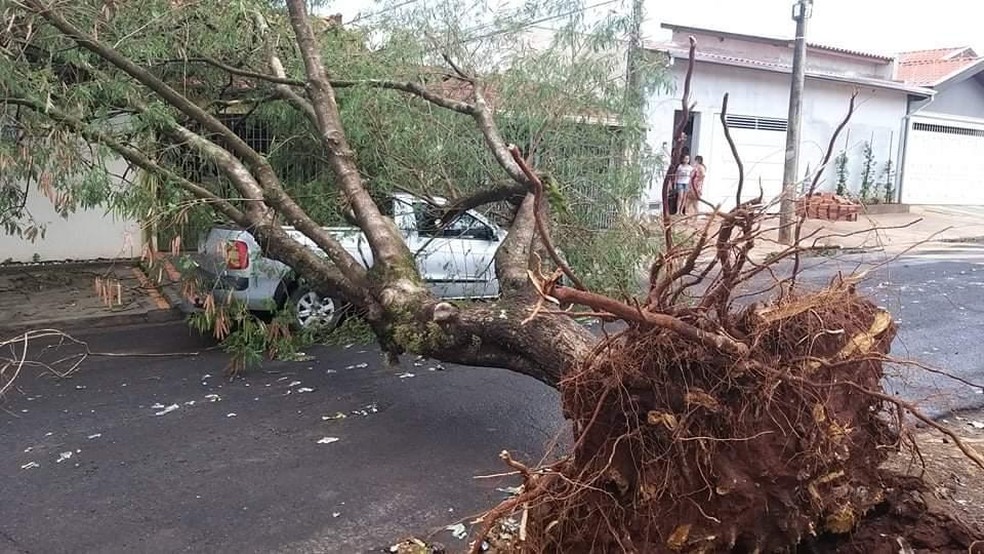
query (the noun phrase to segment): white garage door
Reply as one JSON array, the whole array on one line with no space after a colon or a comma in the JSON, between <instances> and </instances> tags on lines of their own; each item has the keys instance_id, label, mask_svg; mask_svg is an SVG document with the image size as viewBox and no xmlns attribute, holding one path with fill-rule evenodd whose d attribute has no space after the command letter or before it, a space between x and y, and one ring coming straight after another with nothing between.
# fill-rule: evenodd
<instances>
[{"instance_id":1,"label":"white garage door","mask_svg":"<svg viewBox=\"0 0 984 554\"><path fill-rule=\"evenodd\" d=\"M984 205L984 125L927 118L915 118L907 147L902 189L902 202L913 204L945 204Z\"/></svg>"},{"instance_id":2,"label":"white garage door","mask_svg":"<svg viewBox=\"0 0 984 554\"><path fill-rule=\"evenodd\" d=\"M745 175L741 201L749 200L758 196L760 183L764 193L764 202L769 202L779 197L782 191L786 130L786 120L782 119L745 116L728 116L728 125L742 161ZM705 162L708 166L708 174L703 193L704 199L715 205L720 204L725 211L735 205L735 196L738 180L738 170L719 119L719 115L715 115L716 122L712 136L712 156L705 155ZM778 211L777 204L772 211Z\"/></svg>"}]
</instances>

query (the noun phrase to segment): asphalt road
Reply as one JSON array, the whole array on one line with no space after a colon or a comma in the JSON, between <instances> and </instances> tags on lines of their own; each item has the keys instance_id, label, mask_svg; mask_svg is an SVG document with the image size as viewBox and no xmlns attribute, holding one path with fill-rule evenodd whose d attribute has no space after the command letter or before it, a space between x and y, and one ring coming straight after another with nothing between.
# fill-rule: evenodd
<instances>
[{"instance_id":1,"label":"asphalt road","mask_svg":"<svg viewBox=\"0 0 984 554\"><path fill-rule=\"evenodd\" d=\"M917 403L928 414L938 417L950 412L984 406L984 326L984 244L948 244L897 259L886 254L874 253L808 259L804 279L815 284L823 282L840 271L846 273L858 270L871 272L858 288L892 313L899 325L899 332L892 348L893 357L914 361L951 374L978 385L970 386L911 365L900 365L887 368L886 387L895 394Z\"/></svg>"},{"instance_id":2,"label":"asphalt road","mask_svg":"<svg viewBox=\"0 0 984 554\"><path fill-rule=\"evenodd\" d=\"M0 422L0 552L362 552L390 544L404 535L436 532L435 539L459 550L465 545L442 528L479 512L506 496L496 488L518 484L511 479L474 479L476 475L506 472L497 455L507 448L519 459L538 461L556 439L565 437L555 391L533 380L506 371L457 367L437 371L435 364L409 362L399 370L385 368L376 351L354 347L347 349L315 348L309 361L270 363L242 380L223 380L224 354L215 350L191 357L92 357L74 378L61 381L27 372L2 407ZM186 351L202 347L182 326L173 324L91 336L93 350L141 353Z\"/></svg>"},{"instance_id":3,"label":"asphalt road","mask_svg":"<svg viewBox=\"0 0 984 554\"><path fill-rule=\"evenodd\" d=\"M490 506L505 495L495 489L515 484L515 480L473 478L504 471L496 455L503 449L534 462L567 436L556 393L536 381L504 371L450 366L440 371L433 363L407 360L401 369L385 368L374 348L311 348L312 360L271 363L234 382L222 378L226 357L178 324L83 334L94 350L122 355L90 357L76 376L62 381L28 370L0 407L0 552L365 552L382 547L407 534L430 534L457 552L466 545L442 528ZM902 325L893 353L938 366L975 382L984 382L984 248L966 244L899 260L875 270L863 288L896 315ZM935 414L984 403L981 390L903 368L888 380L891 390L918 401ZM807 260L806 281L820 283L838 270L874 267L885 259L878 253ZM199 355L145 356L198 351Z\"/></svg>"}]
</instances>

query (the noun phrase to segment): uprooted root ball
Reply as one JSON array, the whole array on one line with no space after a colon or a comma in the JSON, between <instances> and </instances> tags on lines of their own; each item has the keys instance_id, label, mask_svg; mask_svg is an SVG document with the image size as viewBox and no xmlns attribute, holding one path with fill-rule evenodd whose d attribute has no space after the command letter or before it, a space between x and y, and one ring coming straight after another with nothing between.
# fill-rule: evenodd
<instances>
[{"instance_id":1,"label":"uprooted root ball","mask_svg":"<svg viewBox=\"0 0 984 554\"><path fill-rule=\"evenodd\" d=\"M629 330L603 343L581 370L573 373L561 384L565 413L573 421L577 440L572 458L530 506L527 546L535 550L561 552L784 550L812 535L850 532L860 517L884 498L878 466L900 445L898 413L865 391L881 391L882 363L897 329L889 315L846 287L836 287L763 308L745 310L730 326L751 351L740 360L662 330Z\"/></svg>"}]
</instances>

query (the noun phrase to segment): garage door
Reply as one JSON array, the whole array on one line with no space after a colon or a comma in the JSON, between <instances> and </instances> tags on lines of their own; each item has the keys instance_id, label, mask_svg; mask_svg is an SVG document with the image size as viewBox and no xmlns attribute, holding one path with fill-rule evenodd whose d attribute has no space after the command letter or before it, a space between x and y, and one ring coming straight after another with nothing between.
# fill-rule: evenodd
<instances>
[{"instance_id":1,"label":"garage door","mask_svg":"<svg viewBox=\"0 0 984 554\"><path fill-rule=\"evenodd\" d=\"M727 121L745 170L745 175L742 200L749 200L758 196L760 183L764 192L764 201L769 202L779 197L782 191L786 129L786 119L745 116L728 116ZM735 194L738 181L738 170L717 115L712 140L712 155L704 157L709 169L704 188L704 199L715 205L720 203L725 211L735 205ZM777 204L772 211L778 211Z\"/></svg>"},{"instance_id":2,"label":"garage door","mask_svg":"<svg viewBox=\"0 0 984 554\"><path fill-rule=\"evenodd\" d=\"M914 119L907 147L901 199L903 203L918 204L945 204L984 205L984 125L925 118Z\"/></svg>"}]
</instances>

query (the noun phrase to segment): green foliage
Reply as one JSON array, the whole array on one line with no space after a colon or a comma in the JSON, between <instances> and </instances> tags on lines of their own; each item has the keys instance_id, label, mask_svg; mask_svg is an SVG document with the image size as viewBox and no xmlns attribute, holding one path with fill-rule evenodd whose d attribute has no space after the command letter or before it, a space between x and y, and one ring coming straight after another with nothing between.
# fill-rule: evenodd
<instances>
[{"instance_id":1,"label":"green foliage","mask_svg":"<svg viewBox=\"0 0 984 554\"><path fill-rule=\"evenodd\" d=\"M336 328L330 332L318 337L318 343L326 345L348 347L355 345L367 345L373 343L375 339L372 329L361 317L354 316L344 318Z\"/></svg>"},{"instance_id":2,"label":"green foliage","mask_svg":"<svg viewBox=\"0 0 984 554\"><path fill-rule=\"evenodd\" d=\"M626 222L604 230L591 231L575 228L563 229L559 235L569 237L564 242L570 246L565 251L566 258L589 289L611 295L624 295L633 296L638 292L645 264L655 258L662 248L662 240L658 233L654 233L640 225Z\"/></svg>"},{"instance_id":3,"label":"green foliage","mask_svg":"<svg viewBox=\"0 0 984 554\"><path fill-rule=\"evenodd\" d=\"M343 27L317 20L316 32L331 78L345 80L388 79L420 83L455 99L470 100L471 77L480 82L505 141L522 147L538 171L551 176L548 188L558 240L577 272L599 290L634 290L640 262L659 248L659 242L633 221L637 200L660 161L643 148L645 106L625 90L624 40L634 24L626 1L597 8L582 0L532 0L509 12L481 0L391 0L376 7L381 16ZM104 206L110 212L147 223L165 249L176 238L191 247L215 218L212 205L192 196L168 175L131 171L105 147L93 145L31 105L57 108L82 121L86 131L105 133L177 175L197 183L240 208L246 206L210 158L167 133L178 123L211 140L216 134L197 126L168 102L98 56L78 47L38 16L14 5L4 13L7 34L0 37L0 97L0 120L13 131L0 138L0 224L8 232L42 237L44 230L21 206L26 186L42 189L65 216L78 207ZM324 225L344 224L343 206L319 138L303 114L278 98L270 83L234 76L201 60L206 58L255 72L267 72L260 22L267 24L289 76L304 78L282 4L265 0L175 2L167 0L107 4L101 0L56 3L59 13L202 106L269 160L281 183L310 216ZM444 109L404 93L365 86L336 88L340 114L362 175L377 198L395 190L450 197L462 196L507 181L471 117ZM225 316L198 316L200 329L230 328L221 336L244 366L259 361L265 353L289 351L277 321L266 323L234 310ZM637 75L643 95L666 85L664 61L658 56L638 55ZM507 209L498 220L509 222Z\"/></svg>"},{"instance_id":4,"label":"green foliage","mask_svg":"<svg viewBox=\"0 0 984 554\"><path fill-rule=\"evenodd\" d=\"M891 159L889 159L884 164L881 170L882 186L882 198L885 203L891 203L895 202L895 190L894 186L895 172L893 163Z\"/></svg>"},{"instance_id":5,"label":"green foliage","mask_svg":"<svg viewBox=\"0 0 984 554\"><path fill-rule=\"evenodd\" d=\"M861 179L859 195L862 202L868 202L872 200L872 190L875 185L876 171L876 164L871 143L867 140L862 147L862 162Z\"/></svg>"},{"instance_id":6,"label":"green foliage","mask_svg":"<svg viewBox=\"0 0 984 554\"><path fill-rule=\"evenodd\" d=\"M835 159L836 185L836 195L844 196L848 193L847 184L849 175L848 166L848 157L846 151L842 151Z\"/></svg>"}]
</instances>

